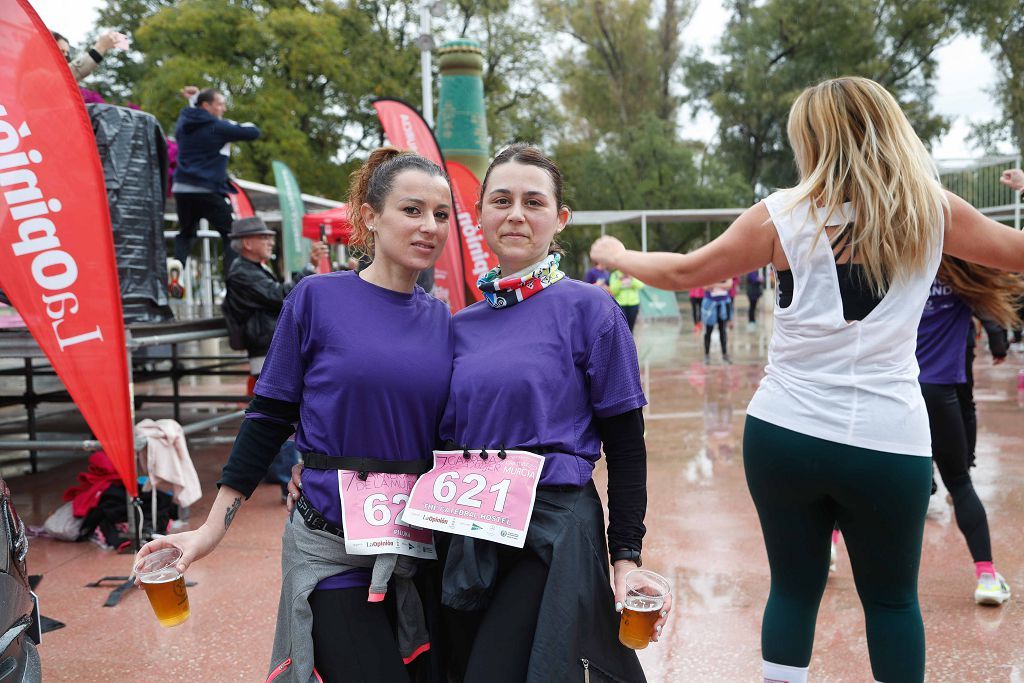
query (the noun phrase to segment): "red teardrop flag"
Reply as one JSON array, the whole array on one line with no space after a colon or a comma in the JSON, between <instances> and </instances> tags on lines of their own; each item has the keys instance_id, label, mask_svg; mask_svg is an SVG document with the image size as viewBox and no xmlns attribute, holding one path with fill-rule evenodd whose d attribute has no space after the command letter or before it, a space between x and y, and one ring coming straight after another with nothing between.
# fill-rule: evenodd
<instances>
[{"instance_id":1,"label":"red teardrop flag","mask_svg":"<svg viewBox=\"0 0 1024 683\"><path fill-rule=\"evenodd\" d=\"M0 266L4 289L114 465L130 494L137 495L131 400L123 319L104 179L91 125L77 85L52 37L26 0L0 1L0 40L5 54L0 63Z\"/></svg>"}]
</instances>

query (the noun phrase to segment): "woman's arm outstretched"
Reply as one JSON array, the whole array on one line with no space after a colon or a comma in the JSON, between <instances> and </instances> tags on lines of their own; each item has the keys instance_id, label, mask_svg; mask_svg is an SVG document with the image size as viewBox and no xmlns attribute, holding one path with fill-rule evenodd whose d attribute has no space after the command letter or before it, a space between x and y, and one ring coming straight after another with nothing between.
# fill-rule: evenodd
<instances>
[{"instance_id":1,"label":"woman's arm outstretched","mask_svg":"<svg viewBox=\"0 0 1024 683\"><path fill-rule=\"evenodd\" d=\"M669 290L686 290L755 270L774 260L777 236L766 206L761 202L747 210L718 238L688 254L657 252L646 253L628 250L618 239L608 236L598 239L591 248L591 259L607 265L608 269L618 269L654 287Z\"/></svg>"}]
</instances>

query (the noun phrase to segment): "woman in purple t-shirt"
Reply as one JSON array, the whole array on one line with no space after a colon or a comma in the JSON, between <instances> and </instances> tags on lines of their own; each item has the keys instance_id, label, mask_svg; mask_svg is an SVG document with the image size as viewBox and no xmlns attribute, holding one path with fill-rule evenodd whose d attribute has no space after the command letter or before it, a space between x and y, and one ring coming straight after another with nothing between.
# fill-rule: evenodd
<instances>
[{"instance_id":1,"label":"woman in purple t-shirt","mask_svg":"<svg viewBox=\"0 0 1024 683\"><path fill-rule=\"evenodd\" d=\"M439 542L439 556L445 564L441 592L451 644L451 672L456 680L502 682L583 680L586 674L630 681L644 680L636 654L617 641L618 617L613 606L624 599L624 575L639 565L646 506L646 472L642 409L646 402L640 382L636 350L624 316L612 298L595 287L565 277L559 269L560 254L553 240L569 220L559 169L537 149L521 144L508 147L494 159L484 179L479 207L481 229L500 264L477 282L486 299L454 315L455 355L450 395L440 429L441 438L457 449L484 449L501 459L504 449L533 451L545 458L524 549L453 535ZM609 522L606 539L602 507L591 475L603 445L607 460ZM657 641L670 602L650 634ZM615 592L610 588L609 559L613 564Z\"/></svg>"},{"instance_id":2,"label":"woman in purple t-shirt","mask_svg":"<svg viewBox=\"0 0 1024 683\"><path fill-rule=\"evenodd\" d=\"M282 544L283 584L270 672L274 682L341 681L444 680L437 659L421 655L430 648L427 624L432 622L429 576L419 561L406 556L348 554L342 532L341 483L374 476L370 483L389 478L372 473L415 474L430 468L438 423L448 395L453 350L451 316L446 306L415 285L419 272L433 265L446 243L452 209L450 187L444 171L432 161L391 147L374 150L365 165L351 176L349 202L353 245L373 254L373 263L360 273L350 271L305 277L286 299L255 392L218 485L219 490L207 521L199 529L152 541L142 548L139 557L171 545L183 550L179 571L215 550L241 506L259 484L284 440L297 428L296 445L305 458L302 493L286 526Z\"/></svg>"},{"instance_id":3,"label":"woman in purple t-shirt","mask_svg":"<svg viewBox=\"0 0 1024 683\"><path fill-rule=\"evenodd\" d=\"M942 261L919 325L916 354L920 370L919 381L929 416L933 461L952 500L957 524L965 539L974 562L977 584L974 595L977 604L1000 605L1010 597L1010 587L994 565L986 511L973 486L970 474L970 437L958 396L958 387L966 382L967 336L973 334L972 315L976 314L1010 328L1018 321L1014 303L1024 289L1018 276L979 266L946 255Z\"/></svg>"}]
</instances>

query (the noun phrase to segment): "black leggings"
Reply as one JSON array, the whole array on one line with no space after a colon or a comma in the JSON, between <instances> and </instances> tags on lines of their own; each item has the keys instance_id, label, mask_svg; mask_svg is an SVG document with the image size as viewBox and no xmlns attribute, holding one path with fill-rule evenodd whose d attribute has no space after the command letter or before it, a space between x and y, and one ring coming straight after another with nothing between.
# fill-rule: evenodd
<instances>
[{"instance_id":1,"label":"black leggings","mask_svg":"<svg viewBox=\"0 0 1024 683\"><path fill-rule=\"evenodd\" d=\"M314 665L325 683L403 683L444 680L440 670L440 660L436 659L433 649L420 655L408 665L404 664L395 637L396 611L393 588L389 590L383 603L368 603L366 587L344 589L314 590L308 598L313 614ZM436 610L429 609L435 594L432 582L435 575L423 571L416 579L417 587L423 600L433 647L434 636L440 632Z\"/></svg>"},{"instance_id":2,"label":"black leggings","mask_svg":"<svg viewBox=\"0 0 1024 683\"><path fill-rule=\"evenodd\" d=\"M701 322L701 309L703 298L701 297L689 297L693 322L695 325Z\"/></svg>"},{"instance_id":3,"label":"black leggings","mask_svg":"<svg viewBox=\"0 0 1024 683\"><path fill-rule=\"evenodd\" d=\"M762 625L762 653L766 662L804 668L810 661L818 608L827 581L831 532L838 521L848 550L855 584L864 609L869 656L875 679L887 683L920 683L924 678L925 647L923 626L917 595L917 580L932 466L929 458L876 451L833 442L788 430L749 416L746 420L743 447L744 467L748 486L760 519L770 567L771 585Z\"/></svg>"},{"instance_id":4,"label":"black leggings","mask_svg":"<svg viewBox=\"0 0 1024 683\"><path fill-rule=\"evenodd\" d=\"M965 538L974 562L992 561L991 544L986 512L973 486L969 471L970 449L968 430L955 384L922 384L921 388L928 411L931 433L933 460L946 487L952 498L957 524Z\"/></svg>"},{"instance_id":5,"label":"black leggings","mask_svg":"<svg viewBox=\"0 0 1024 683\"><path fill-rule=\"evenodd\" d=\"M326 683L356 681L392 683L408 683L410 678L398 649L394 631L394 610L393 591L389 591L383 604L367 602L367 588L350 588L330 590L314 590L309 599L313 614L313 626L314 660L316 669Z\"/></svg>"},{"instance_id":6,"label":"black leggings","mask_svg":"<svg viewBox=\"0 0 1024 683\"><path fill-rule=\"evenodd\" d=\"M968 466L973 467L975 463L975 456L977 436L977 415L973 392L974 383L973 374L973 364L975 356L975 348L972 344L966 348L966 383L956 384L956 391L966 431L968 447Z\"/></svg>"},{"instance_id":7,"label":"black leggings","mask_svg":"<svg viewBox=\"0 0 1024 683\"><path fill-rule=\"evenodd\" d=\"M521 683L526 680L540 606L548 573L548 566L531 551L499 547L499 572L495 592L487 610L467 612L445 609L445 619L448 625L451 651L451 676L454 681L501 683Z\"/></svg>"},{"instance_id":8,"label":"black leggings","mask_svg":"<svg viewBox=\"0 0 1024 683\"><path fill-rule=\"evenodd\" d=\"M727 331L728 321L720 319L718 323L721 351L724 357L728 355L727 345L728 337ZM710 353L711 338L715 325L705 324L704 335L704 350L706 355Z\"/></svg>"},{"instance_id":9,"label":"black leggings","mask_svg":"<svg viewBox=\"0 0 1024 683\"><path fill-rule=\"evenodd\" d=\"M222 238L223 248L224 274L237 254L231 247L228 235L231 230L232 212L229 200L226 196L213 193L174 193L179 223L179 232L175 238L174 256L184 265L191 253L200 219L205 218L209 223L209 229L219 232Z\"/></svg>"}]
</instances>

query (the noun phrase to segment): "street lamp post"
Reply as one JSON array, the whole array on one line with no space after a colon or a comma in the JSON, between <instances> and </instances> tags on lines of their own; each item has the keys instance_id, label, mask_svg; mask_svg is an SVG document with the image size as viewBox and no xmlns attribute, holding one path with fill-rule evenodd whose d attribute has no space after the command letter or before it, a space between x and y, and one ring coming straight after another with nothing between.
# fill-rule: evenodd
<instances>
[{"instance_id":1,"label":"street lamp post","mask_svg":"<svg viewBox=\"0 0 1024 683\"><path fill-rule=\"evenodd\" d=\"M431 53L435 46L431 31L431 18L443 16L445 9L443 0L430 1L426 0L421 4L420 13L420 25L421 33L418 39L417 43L421 52L421 76L422 114L429 127L433 128L434 124L433 107Z\"/></svg>"}]
</instances>

